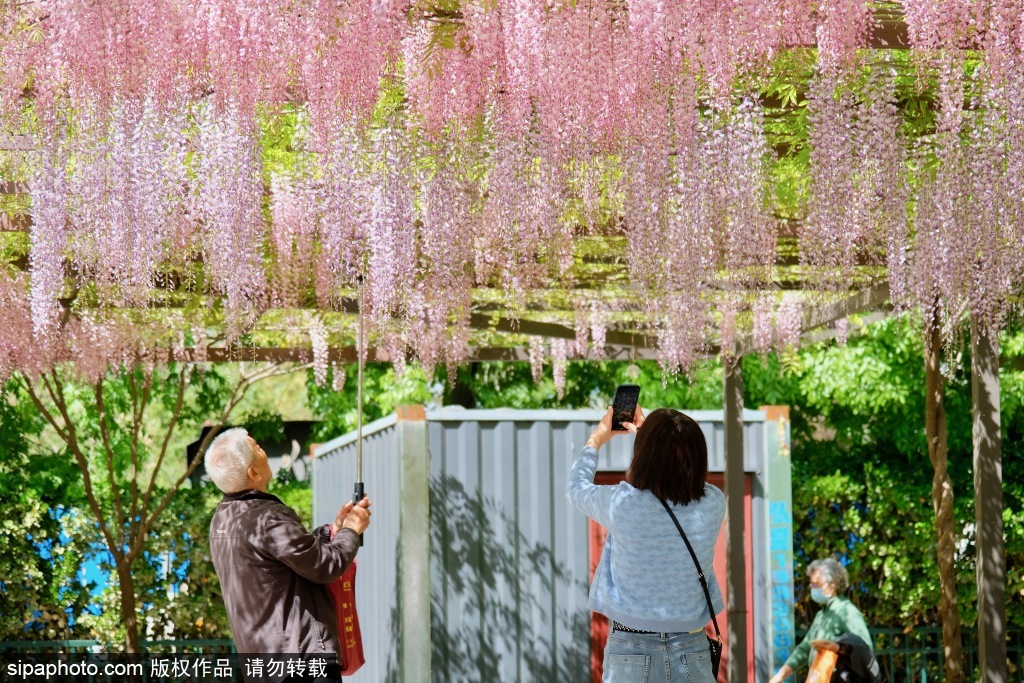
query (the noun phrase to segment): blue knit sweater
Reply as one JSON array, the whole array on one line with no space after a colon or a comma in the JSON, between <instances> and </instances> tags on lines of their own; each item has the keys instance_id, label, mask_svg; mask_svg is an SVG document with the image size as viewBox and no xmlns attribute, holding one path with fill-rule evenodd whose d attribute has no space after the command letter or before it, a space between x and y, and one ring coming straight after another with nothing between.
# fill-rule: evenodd
<instances>
[{"instance_id":1,"label":"blue knit sweater","mask_svg":"<svg viewBox=\"0 0 1024 683\"><path fill-rule=\"evenodd\" d=\"M598 451L587 446L579 455L572 466L566 488L566 497L570 504L606 528L609 532L590 592L588 607L630 628L660 632L687 632L701 629L711 618L693 561L671 518L654 495L624 482L614 486L600 486L593 483L598 461ZM716 614L725 607L713 566L714 549L726 512L725 496L718 488L706 483L704 497L685 506L673 505L673 510L687 535L706 576Z\"/></svg>"}]
</instances>

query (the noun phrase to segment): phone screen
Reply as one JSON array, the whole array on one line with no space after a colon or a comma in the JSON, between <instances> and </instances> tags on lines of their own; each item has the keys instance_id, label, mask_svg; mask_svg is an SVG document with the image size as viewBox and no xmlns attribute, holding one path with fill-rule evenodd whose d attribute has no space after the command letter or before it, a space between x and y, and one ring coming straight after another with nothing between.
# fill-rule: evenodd
<instances>
[{"instance_id":1,"label":"phone screen","mask_svg":"<svg viewBox=\"0 0 1024 683\"><path fill-rule=\"evenodd\" d=\"M640 387L636 385L619 385L616 390L612 405L613 409L612 426L612 431L626 431L623 422L633 422L640 392Z\"/></svg>"}]
</instances>

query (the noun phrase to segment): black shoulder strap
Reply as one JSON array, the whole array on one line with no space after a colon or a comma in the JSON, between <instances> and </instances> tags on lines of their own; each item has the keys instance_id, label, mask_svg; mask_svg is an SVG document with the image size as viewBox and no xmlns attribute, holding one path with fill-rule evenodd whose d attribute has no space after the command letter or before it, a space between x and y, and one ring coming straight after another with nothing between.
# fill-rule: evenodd
<instances>
[{"instance_id":1,"label":"black shoulder strap","mask_svg":"<svg viewBox=\"0 0 1024 683\"><path fill-rule=\"evenodd\" d=\"M688 539L679 522L668 503L663 499L659 499L671 517L687 548L696 567L698 575L707 603L717 638L721 643L721 636L715 613L710 596L707 581L697 558Z\"/></svg>"}]
</instances>

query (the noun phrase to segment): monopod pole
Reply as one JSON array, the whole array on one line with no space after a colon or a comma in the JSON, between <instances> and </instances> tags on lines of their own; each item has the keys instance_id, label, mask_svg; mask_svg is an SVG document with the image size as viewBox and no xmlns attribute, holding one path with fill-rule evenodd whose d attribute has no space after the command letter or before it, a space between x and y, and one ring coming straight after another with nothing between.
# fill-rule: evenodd
<instances>
[{"instance_id":1,"label":"monopod pole","mask_svg":"<svg viewBox=\"0 0 1024 683\"><path fill-rule=\"evenodd\" d=\"M354 488L353 503L357 504L364 498L363 465L363 435L362 431L363 413L364 365L364 325L363 292L363 278L360 274L358 281L358 327L357 356L357 430L356 453L356 480ZM359 544L363 544L363 536L361 535Z\"/></svg>"}]
</instances>

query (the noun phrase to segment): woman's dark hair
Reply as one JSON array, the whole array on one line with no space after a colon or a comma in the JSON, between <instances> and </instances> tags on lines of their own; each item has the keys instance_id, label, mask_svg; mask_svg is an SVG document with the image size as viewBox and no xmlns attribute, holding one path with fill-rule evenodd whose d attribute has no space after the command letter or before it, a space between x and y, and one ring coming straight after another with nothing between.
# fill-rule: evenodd
<instances>
[{"instance_id":1,"label":"woman's dark hair","mask_svg":"<svg viewBox=\"0 0 1024 683\"><path fill-rule=\"evenodd\" d=\"M707 444L700 426L691 418L673 409L661 408L648 415L637 433L632 460L626 475L626 480L637 489L649 490L657 497L683 506L703 497L708 465Z\"/></svg>"}]
</instances>

